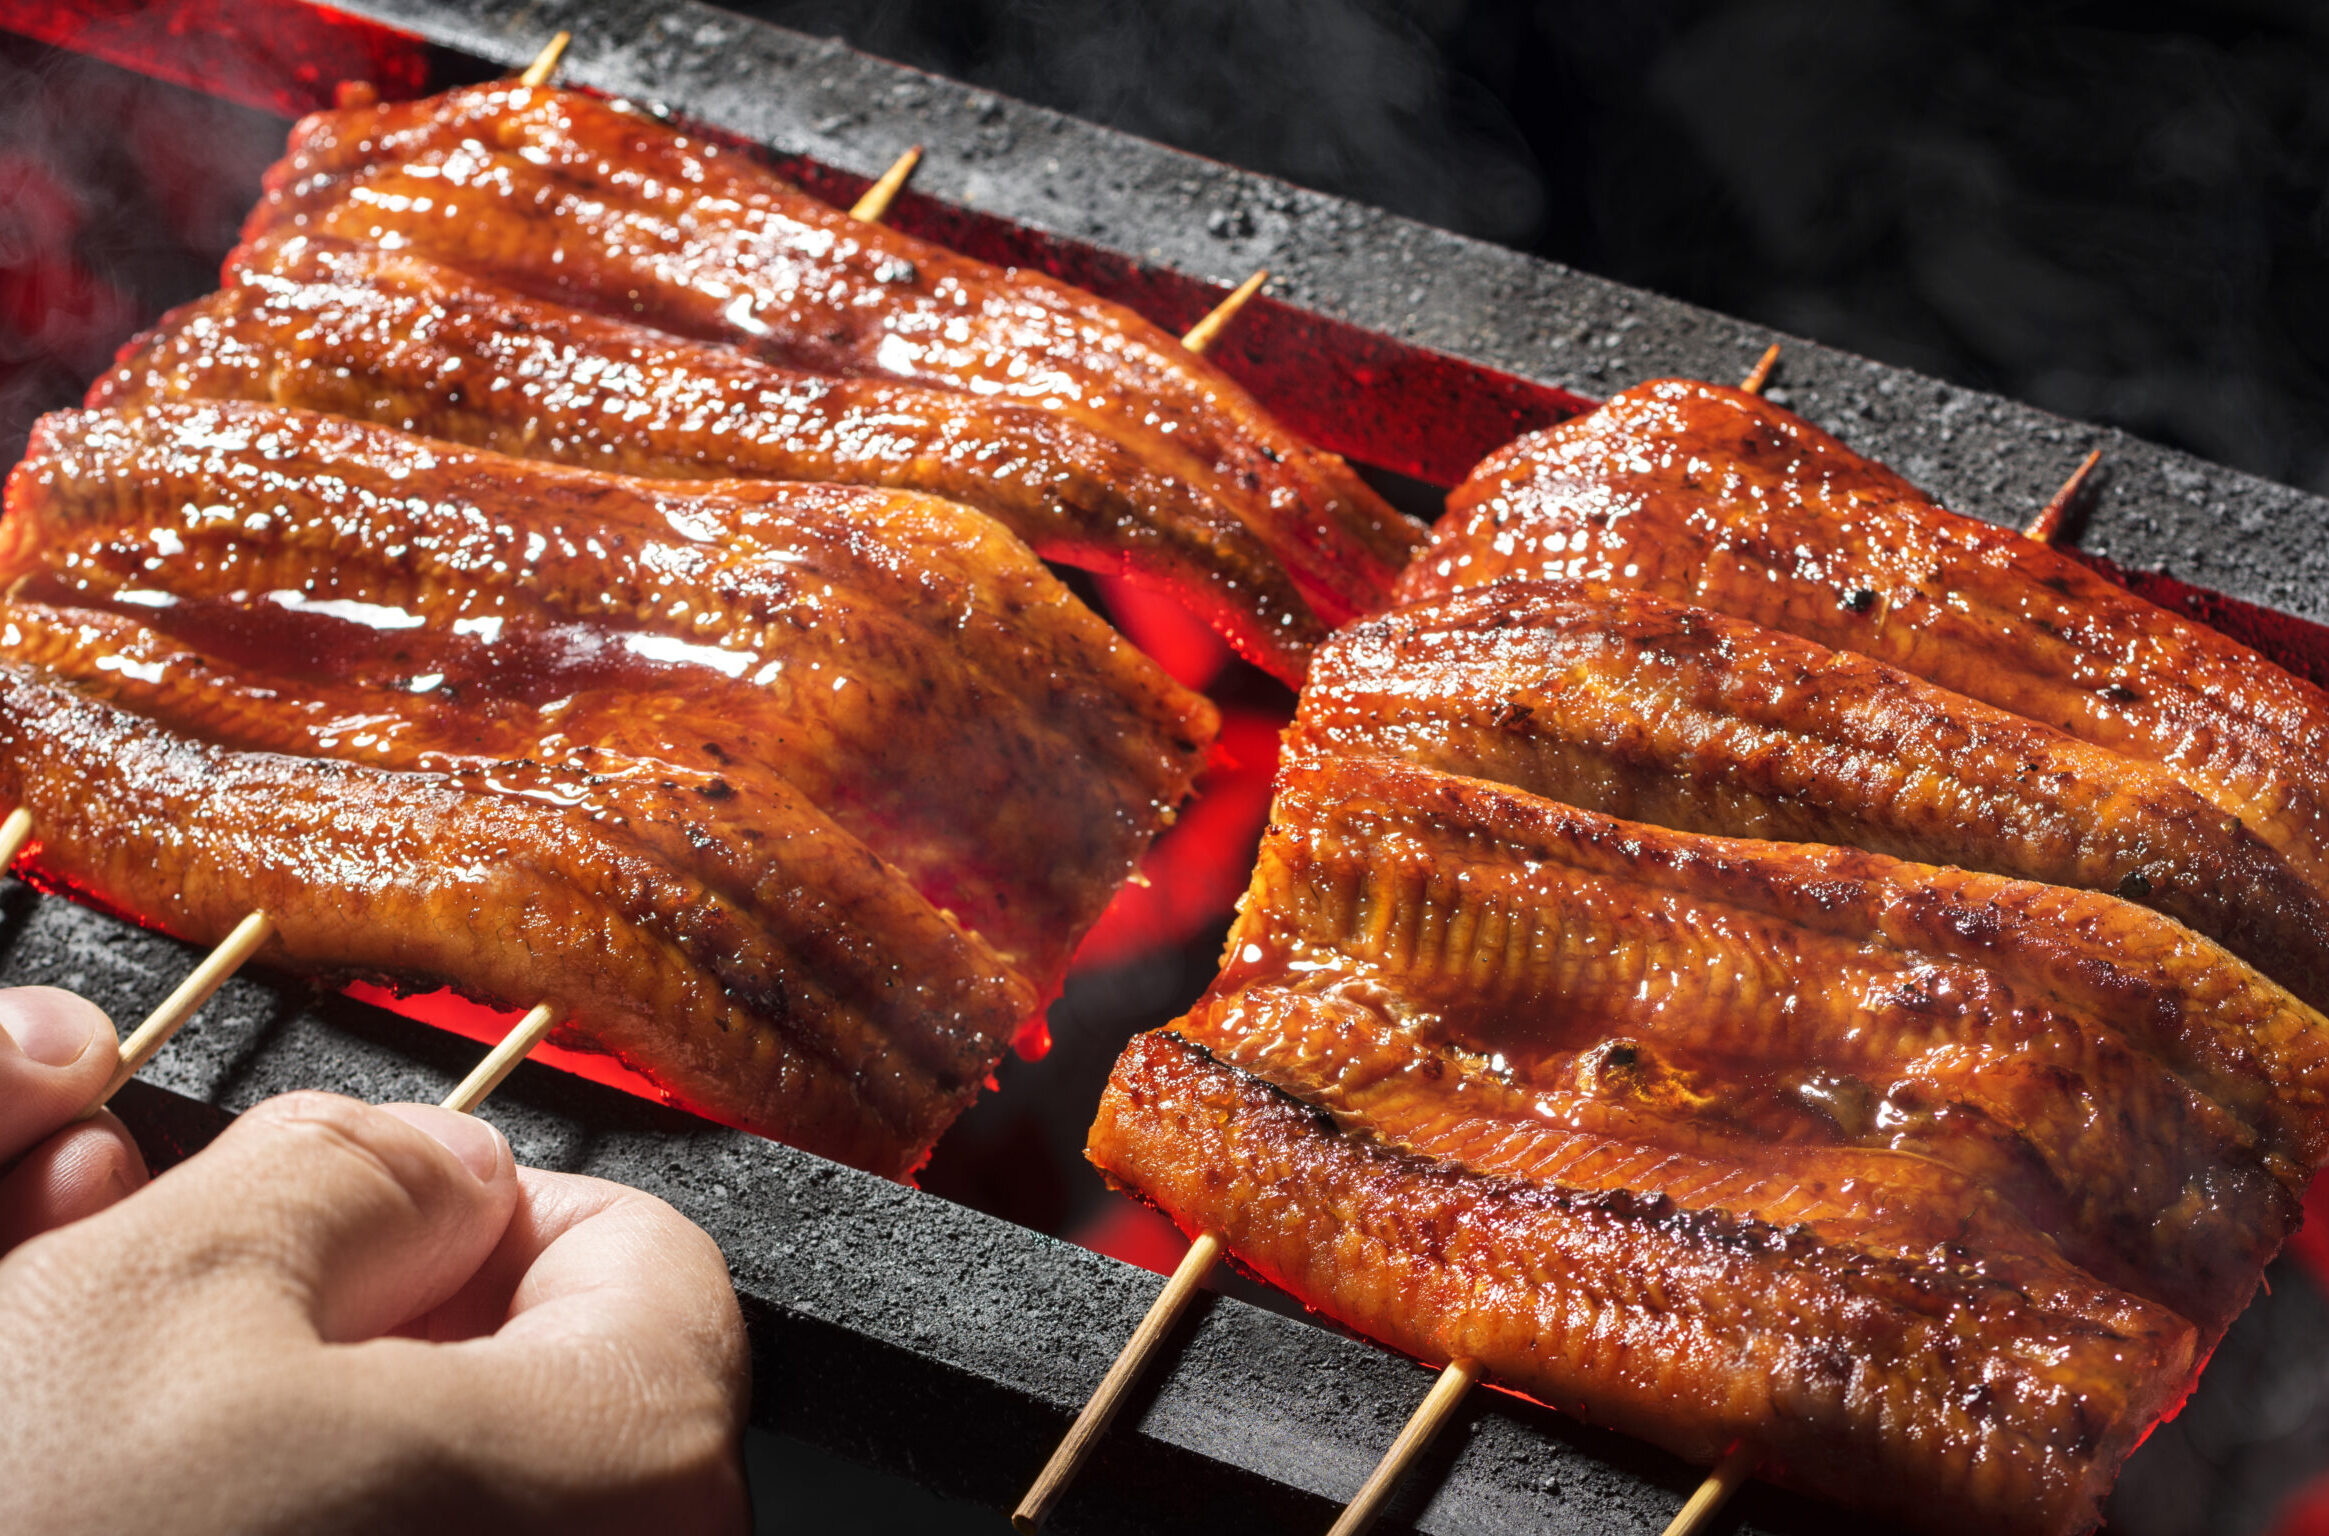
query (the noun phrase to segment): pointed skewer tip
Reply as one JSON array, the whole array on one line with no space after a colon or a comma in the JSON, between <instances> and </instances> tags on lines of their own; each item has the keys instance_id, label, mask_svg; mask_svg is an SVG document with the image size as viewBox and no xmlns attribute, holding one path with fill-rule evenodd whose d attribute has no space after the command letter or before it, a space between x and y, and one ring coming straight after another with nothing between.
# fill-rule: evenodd
<instances>
[{"instance_id":1,"label":"pointed skewer tip","mask_svg":"<svg viewBox=\"0 0 2329 1536\"><path fill-rule=\"evenodd\" d=\"M521 84L530 87L537 87L547 84L571 41L571 33L562 29L555 34L518 78Z\"/></svg>"},{"instance_id":2,"label":"pointed skewer tip","mask_svg":"<svg viewBox=\"0 0 2329 1536\"><path fill-rule=\"evenodd\" d=\"M1773 342L1766 349L1740 385L1741 391L1752 394L1760 394L1768 382L1781 352L1781 345Z\"/></svg>"},{"instance_id":3,"label":"pointed skewer tip","mask_svg":"<svg viewBox=\"0 0 2329 1536\"><path fill-rule=\"evenodd\" d=\"M1261 289L1270 275L1268 269L1260 269L1248 277L1184 335L1181 343L1190 352L1202 354L1210 347L1244 307Z\"/></svg>"},{"instance_id":4,"label":"pointed skewer tip","mask_svg":"<svg viewBox=\"0 0 2329 1536\"><path fill-rule=\"evenodd\" d=\"M849 217L862 222L879 223L886 218L892 205L914 171L923 153L922 145L910 146L871 186L849 210Z\"/></svg>"},{"instance_id":5,"label":"pointed skewer tip","mask_svg":"<svg viewBox=\"0 0 2329 1536\"><path fill-rule=\"evenodd\" d=\"M2039 543L2052 544L2059 538L2063 525L2085 484L2103 454L2099 447L2090 451L2080 464L2023 531L2025 537Z\"/></svg>"}]
</instances>

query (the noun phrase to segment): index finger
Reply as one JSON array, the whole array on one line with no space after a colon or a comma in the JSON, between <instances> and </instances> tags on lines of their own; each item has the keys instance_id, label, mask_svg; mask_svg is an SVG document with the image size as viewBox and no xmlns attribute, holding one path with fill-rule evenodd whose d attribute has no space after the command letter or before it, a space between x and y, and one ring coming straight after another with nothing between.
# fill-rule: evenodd
<instances>
[{"instance_id":1,"label":"index finger","mask_svg":"<svg viewBox=\"0 0 2329 1536\"><path fill-rule=\"evenodd\" d=\"M614 1183L520 1168L521 1200L500 1247L462 1291L407 1334L449 1343L415 1364L434 1430L510 1487L533 1486L547 1502L593 1513L581 1528L619 1530L635 1518L669 1529L733 1531L744 1519L739 1447L748 1389L746 1340L724 1259L708 1236L662 1201Z\"/></svg>"},{"instance_id":2,"label":"index finger","mask_svg":"<svg viewBox=\"0 0 2329 1536\"><path fill-rule=\"evenodd\" d=\"M628 1187L594 1178L520 1167L520 1200L498 1248L459 1293L405 1331L408 1336L443 1342L496 1336L513 1345L555 1342L558 1337L623 1330L649 1313L677 1325L708 1368L732 1373L735 1390L743 1391L742 1324L723 1258L708 1236L664 1202Z\"/></svg>"}]
</instances>

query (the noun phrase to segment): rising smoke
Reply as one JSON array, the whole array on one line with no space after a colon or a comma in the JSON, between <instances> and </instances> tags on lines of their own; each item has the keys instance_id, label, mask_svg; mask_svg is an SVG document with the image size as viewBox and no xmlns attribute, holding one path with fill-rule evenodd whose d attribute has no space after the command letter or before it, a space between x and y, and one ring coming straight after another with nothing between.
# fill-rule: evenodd
<instances>
[{"instance_id":1,"label":"rising smoke","mask_svg":"<svg viewBox=\"0 0 2329 1536\"><path fill-rule=\"evenodd\" d=\"M0 33L0 465L19 459L31 421L45 411L70 406L138 325L216 285L218 261L258 193L260 172L282 147L283 121Z\"/></svg>"}]
</instances>

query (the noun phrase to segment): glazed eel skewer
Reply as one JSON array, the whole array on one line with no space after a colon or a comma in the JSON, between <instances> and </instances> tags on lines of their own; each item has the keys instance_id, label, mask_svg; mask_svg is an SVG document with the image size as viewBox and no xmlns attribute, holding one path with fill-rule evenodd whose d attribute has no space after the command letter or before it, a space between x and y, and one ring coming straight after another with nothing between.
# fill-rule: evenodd
<instances>
[{"instance_id":1,"label":"glazed eel skewer","mask_svg":"<svg viewBox=\"0 0 2329 1536\"><path fill-rule=\"evenodd\" d=\"M88 406L132 409L161 400L245 400L324 411L525 458L656 478L839 483L936 493L992 516L1047 559L1127 579L1184 605L1247 659L1293 685L1326 631L1275 554L1223 505L1180 478L1160 474L1108 438L1037 407L915 385L812 374L535 297L413 254L297 234L263 239L230 257L224 288L169 313L88 391Z\"/></svg>"},{"instance_id":2,"label":"glazed eel skewer","mask_svg":"<svg viewBox=\"0 0 2329 1536\"><path fill-rule=\"evenodd\" d=\"M690 1012L642 1013L634 990L657 972L610 983L558 957L562 993L678 1071L690 1102L885 1174L908 1169L986 1073L960 1051L1039 1013L1073 946L1200 766L1213 715L1083 607L992 521L930 498L849 488L633 481L453 449L374 427L245 403L54 416L14 485L4 542L30 602L103 611L275 678L310 677L325 693L212 711L205 695L163 697L171 658L65 638L23 658L35 670L70 661L81 686L251 752L362 761L366 772L464 774L477 808L446 806L467 838L519 837L513 817L558 818L577 864L558 889L619 891L646 944L681 943L694 958L665 979L690 988ZM545 978L428 927L367 936L317 907L304 965L458 976L521 1006L542 996ZM233 923L215 909L229 872L192 906L85 836L60 874L211 937ZM355 782L344 774L311 790L316 817L356 796L435 796L431 778ZM309 858L279 839L285 871L253 895L297 891ZM75 802L59 782L28 806L44 822ZM760 934L745 950L713 941L715 921ZM411 756L416 733L460 756L449 765ZM280 775L283 758L216 771ZM29 623L0 637L12 652L32 645ZM387 871L370 840L354 869ZM613 777L593 751L637 765ZM702 990L739 963L734 990ZM38 720L68 718L28 692ZM750 1056L713 1070L713 1047Z\"/></svg>"},{"instance_id":3,"label":"glazed eel skewer","mask_svg":"<svg viewBox=\"0 0 2329 1536\"><path fill-rule=\"evenodd\" d=\"M506 86L462 88L436 98L306 119L245 231L246 240L307 234L404 249L525 292L703 341L726 342L780 366L847 378L883 377L1037 406L1110 438L1160 474L1196 487L1269 548L1324 625L1379 608L1418 535L1340 460L1295 439L1229 378L1132 311L1022 269L1006 272L827 207L730 152L575 93ZM416 202L397 189L408 183L429 185Z\"/></svg>"},{"instance_id":4,"label":"glazed eel skewer","mask_svg":"<svg viewBox=\"0 0 2329 1536\"><path fill-rule=\"evenodd\" d=\"M198 1011L204 1002L267 939L274 925L262 911L248 914L150 1017L122 1043L120 1064L112 1082L84 1113L93 1114ZM480 1097L550 1030L555 1018L546 1005L538 1005L513 1030L493 1059L479 1068L482 1075L490 1066L499 1074L466 1090ZM1255 274L1197 324L1184 343L1193 352L1202 352L1259 288L1267 272ZM874 185L851 213L861 219L878 222L913 168L919 152L910 151ZM29 814L20 806L0 824L0 870L11 866L34 831ZM549 80L570 38L560 31L521 76L521 83L540 86ZM361 87L349 97L362 101Z\"/></svg>"},{"instance_id":5,"label":"glazed eel skewer","mask_svg":"<svg viewBox=\"0 0 2329 1536\"><path fill-rule=\"evenodd\" d=\"M1595 410L1492 454L1452 496L1429 549L1406 570L1397 595L1403 603L1512 575L1577 577L1641 589L1868 657L2172 773L2274 848L2301 875L2329 891L2329 695L2216 631L2145 601L2046 543L1940 508L1887 468L1857 456L1824 430L1750 395L1694 380L1660 380L1623 391Z\"/></svg>"},{"instance_id":6,"label":"glazed eel skewer","mask_svg":"<svg viewBox=\"0 0 2329 1536\"><path fill-rule=\"evenodd\" d=\"M1023 1532L1036 1531L1118 1412L1123 1394L1144 1374L1163 1338L1168 1334L1223 1251L1218 1234L1201 1231L1013 1515L1014 1525ZM1420 1454L1477 1373L1471 1361L1458 1360L1450 1364L1334 1528L1333 1536L1352 1536L1368 1524L1409 1463ZM1754 1467L1754 1449L1741 1443L1727 1452L1673 1522L1666 1536L1689 1536L1713 1518ZM2062 511L2075 497L2099 454L2091 456L2049 502L2034 529L2058 527ZM1758 393L1770 376L1781 349L1776 342L1767 348L1740 386L1746 393ZM1353 645L1346 634L1321 657L1330 672ZM1367 627L1377 631L1409 623L1401 609ZM1303 694L1306 717L1316 705L1311 688Z\"/></svg>"},{"instance_id":7,"label":"glazed eel skewer","mask_svg":"<svg viewBox=\"0 0 2329 1536\"><path fill-rule=\"evenodd\" d=\"M1473 1362L1458 1359L1448 1366L1334 1529L1332 1536L1354 1536L1366 1527L1408 1465L1427 1446L1477 1373ZM1725 1452L1666 1529L1662 1536L1695 1536L1717 1517L1732 1495L1752 1475L1758 1458L1754 1447L1742 1441ZM2025 537L2044 545L2053 541L2101 457L2101 449L2092 449L2024 530ZM1739 385L1744 394L1760 395L1778 360L1781 345L1772 342ZM2298 952L2320 955L2319 945L2304 945ZM1214 1248L1204 1261L1209 1265L1218 1254L1218 1240L1213 1238ZM1391 617L1395 621L1409 610L1395 607Z\"/></svg>"},{"instance_id":8,"label":"glazed eel skewer","mask_svg":"<svg viewBox=\"0 0 2329 1536\"><path fill-rule=\"evenodd\" d=\"M1610 820L1487 782L1363 758L1307 761L1297 743L1221 982L1184 1020L1128 1049L1093 1134L1093 1160L1192 1230L1220 1230L1243 1262L1313 1305L1422 1359L1476 1358L1512 1385L1710 1462L1746 1439L1805 1487L1889 1508L1946 1495L1920 1525L1997 1515L2008 1529L2068 1529L2248 1295L2329 1139L2319 1113L2329 1062L2321 1015L2181 925L2111 897L1822 847L1711 838ZM1875 1319L1848 1292L1913 1329L1961 1316L1947 1364L1858 1330ZM2032 1332L2096 1345L2067 1378L2020 1377ZM1840 1362L1913 1358L1935 1366L1842 1371ZM2211 1250L2222 1257L2204 1280L2186 1266ZM1784 1303L1768 1288L1812 1285Z\"/></svg>"},{"instance_id":9,"label":"glazed eel skewer","mask_svg":"<svg viewBox=\"0 0 2329 1536\"><path fill-rule=\"evenodd\" d=\"M1426 1448L1476 1375L1476 1366L1466 1359L1450 1363L1329 1536L1355 1536L1366 1528L1410 1462ZM1756 1457L1754 1450L1742 1442L1725 1453L1666 1529L1662 1536L1694 1536L1716 1517L1732 1495L1752 1473ZM2026 536L2040 543L2050 543L2102 453L2094 449L2025 529ZM1739 385L1746 394L1761 394L1782 352L1779 342L1770 344Z\"/></svg>"}]
</instances>

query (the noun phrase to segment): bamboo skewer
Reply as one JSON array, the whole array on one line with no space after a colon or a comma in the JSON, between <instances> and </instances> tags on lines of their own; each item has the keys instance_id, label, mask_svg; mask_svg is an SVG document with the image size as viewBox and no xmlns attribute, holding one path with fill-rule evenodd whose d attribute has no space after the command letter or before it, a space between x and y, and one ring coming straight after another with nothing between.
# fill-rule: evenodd
<instances>
[{"instance_id":1,"label":"bamboo skewer","mask_svg":"<svg viewBox=\"0 0 2329 1536\"><path fill-rule=\"evenodd\" d=\"M120 1046L117 1066L106 1086L80 1113L80 1120L92 1117L155 1055L274 931L272 921L263 913L254 911L243 918L223 941L177 987Z\"/></svg>"},{"instance_id":2,"label":"bamboo skewer","mask_svg":"<svg viewBox=\"0 0 2329 1536\"><path fill-rule=\"evenodd\" d=\"M913 174L925 150L917 144L907 149L874 181L848 211L849 217L860 222L879 223L886 218L895 200ZM1182 338L1182 345L1191 352L1203 354L1269 279L1267 268L1254 272L1193 326Z\"/></svg>"},{"instance_id":3,"label":"bamboo skewer","mask_svg":"<svg viewBox=\"0 0 2329 1536\"><path fill-rule=\"evenodd\" d=\"M274 924L264 913L254 911L247 916L121 1045L118 1066L105 1088L81 1113L82 1120L93 1116L162 1048L210 997L273 934ZM545 1002L533 1008L446 1099L443 1107L471 1113L552 1029L558 1017ZM522 86L539 87L548 83L572 41L571 31L558 30L518 78ZM0 822L0 870L11 864L31 834L30 816L20 807ZM370 96L369 88L358 83L358 96ZM905 175L892 169L901 184Z\"/></svg>"},{"instance_id":4,"label":"bamboo skewer","mask_svg":"<svg viewBox=\"0 0 2329 1536\"><path fill-rule=\"evenodd\" d=\"M1217 1234L1200 1233L1012 1515L1014 1529L1032 1536L1080 1469L1119 1410L1125 1393L1145 1372L1162 1338L1172 1329L1223 1250ZM1253 273L1185 334L1181 342L1190 352L1202 354L1269 278L1267 269Z\"/></svg>"},{"instance_id":5,"label":"bamboo skewer","mask_svg":"<svg viewBox=\"0 0 2329 1536\"><path fill-rule=\"evenodd\" d=\"M532 1008L473 1070L442 1102L441 1107L461 1113L473 1113L550 1031L559 1017L546 1002Z\"/></svg>"},{"instance_id":6,"label":"bamboo skewer","mask_svg":"<svg viewBox=\"0 0 2329 1536\"><path fill-rule=\"evenodd\" d=\"M263 912L248 913L177 988L119 1045L116 1068L105 1086L75 1117L81 1122L92 1118L154 1056L273 933L273 923ZM29 812L20 805L0 821L0 873L11 867L32 836L33 825Z\"/></svg>"},{"instance_id":7,"label":"bamboo skewer","mask_svg":"<svg viewBox=\"0 0 2329 1536\"><path fill-rule=\"evenodd\" d=\"M28 812L20 806L9 813L5 819L0 819L0 874L10 868L31 838L32 822Z\"/></svg>"},{"instance_id":8,"label":"bamboo skewer","mask_svg":"<svg viewBox=\"0 0 2329 1536\"><path fill-rule=\"evenodd\" d=\"M2102 456L2102 449L2096 448L2091 451L2023 531L2025 537L2042 544L2051 544L2057 539L2070 509Z\"/></svg>"},{"instance_id":9,"label":"bamboo skewer","mask_svg":"<svg viewBox=\"0 0 2329 1536\"><path fill-rule=\"evenodd\" d=\"M849 217L862 222L879 223L885 219L896 197L902 190L918 164L923 152L922 146L915 145L908 148L865 192L849 211Z\"/></svg>"},{"instance_id":10,"label":"bamboo skewer","mask_svg":"<svg viewBox=\"0 0 2329 1536\"><path fill-rule=\"evenodd\" d=\"M1735 1445L1720 1459L1704 1481L1685 1503L1662 1536L1696 1536L1718 1513L1751 1473L1756 1458L1744 1443Z\"/></svg>"},{"instance_id":11,"label":"bamboo skewer","mask_svg":"<svg viewBox=\"0 0 2329 1536\"><path fill-rule=\"evenodd\" d=\"M1403 1427L1398 1436L1331 1529L1328 1536L1358 1536L1370 1526L1409 1465L1434 1439L1478 1377L1478 1365L1467 1358L1451 1361Z\"/></svg>"},{"instance_id":12,"label":"bamboo skewer","mask_svg":"<svg viewBox=\"0 0 2329 1536\"><path fill-rule=\"evenodd\" d=\"M119 1047L119 1062L107 1086L76 1117L85 1120L95 1115L146 1064L274 932L274 924L264 913L255 911L247 915L211 953ZM440 1104L459 1113L472 1113L551 1032L560 1017L547 1002L533 1007ZM0 824L0 848L9 834L13 816Z\"/></svg>"},{"instance_id":13,"label":"bamboo skewer","mask_svg":"<svg viewBox=\"0 0 2329 1536\"><path fill-rule=\"evenodd\" d=\"M557 67L571 40L570 32L562 30L557 32L519 77L519 83L529 87L538 87L547 83Z\"/></svg>"},{"instance_id":14,"label":"bamboo skewer","mask_svg":"<svg viewBox=\"0 0 2329 1536\"><path fill-rule=\"evenodd\" d=\"M1203 1233L1195 1240L1014 1514L1011 1522L1021 1532L1034 1533L1121 1408L1126 1390L1140 1377L1220 1256L1222 1245L1216 1234ZM271 919L257 910L249 914L120 1046L120 1062L104 1090L82 1112L92 1117L143 1067L275 931ZM1370 1526L1409 1465L1431 1444L1479 1376L1475 1362L1460 1358L1446 1367L1330 1532L1330 1536L1358 1536ZM531 1009L445 1099L441 1108L472 1114L550 1032L560 1018L547 1002ZM1669 1526L1664 1536L1690 1536L1726 1502L1753 1464L1740 1446L1726 1455ZM901 155L848 211L853 219L877 223L884 219L923 156L918 144ZM1182 344L1194 354L1206 351L1269 278L1266 268L1253 273L1185 334ZM2066 507L2101 454L2096 450L2057 494L2028 530L2033 538L2051 539ZM572 38L561 29L518 77L521 84L534 88L549 82ZM32 834L31 817L20 807L0 821L0 871L12 863ZM1767 349L1740 387L1759 394L1781 351L1776 342Z\"/></svg>"},{"instance_id":15,"label":"bamboo skewer","mask_svg":"<svg viewBox=\"0 0 2329 1536\"><path fill-rule=\"evenodd\" d=\"M1197 1237L1064 1438L1010 1518L1015 1529L1032 1536L1081 1467L1119 1410L1126 1390L1141 1376L1162 1340L1178 1320L1222 1251L1219 1238L1208 1232Z\"/></svg>"},{"instance_id":16,"label":"bamboo skewer","mask_svg":"<svg viewBox=\"0 0 2329 1536\"><path fill-rule=\"evenodd\" d=\"M2026 538L2049 545L2057 539L2069 511L2101 458L2102 450L2098 448L2090 452L2023 531ZM1739 385L1743 392L1760 394L1770 377L1781 350L1780 344L1772 343Z\"/></svg>"},{"instance_id":17,"label":"bamboo skewer","mask_svg":"<svg viewBox=\"0 0 2329 1536\"><path fill-rule=\"evenodd\" d=\"M1201 1233L1013 1514L1014 1529L1032 1536L1116 1415L1126 1389L1143 1374L1162 1337L1170 1330L1221 1251L1217 1235ZM1451 1361L1328 1536L1356 1536L1370 1525L1408 1465L1430 1444L1478 1376L1476 1362ZM1665 1536L1692 1536L1721 1509L1752 1469L1753 1457L1737 1446L1722 1459L1676 1517ZM1184 335L1183 345L1202 354L1267 279L1267 269L1254 273ZM1776 342L1768 346L1740 386L1747 393L1760 393L1769 380L1782 348ZM2055 499L2066 504L2092 460Z\"/></svg>"},{"instance_id":18,"label":"bamboo skewer","mask_svg":"<svg viewBox=\"0 0 2329 1536\"><path fill-rule=\"evenodd\" d=\"M120 1059L108 1086L81 1112L83 1120L94 1115L142 1068L274 931L273 922L262 912L251 912L120 1046ZM443 1107L471 1113L547 1034L557 1020L548 1004L537 1004L449 1096ZM570 30L558 30L518 77L521 85L538 88L549 82L573 39ZM12 862L30 835L31 820L21 806L0 823L0 870ZM368 85L353 85L358 99L377 99ZM892 170L901 185L904 173Z\"/></svg>"},{"instance_id":19,"label":"bamboo skewer","mask_svg":"<svg viewBox=\"0 0 2329 1536\"><path fill-rule=\"evenodd\" d=\"M106 1085L75 1117L82 1122L93 1117L141 1070L276 931L265 912L253 911L245 916L118 1047L118 1062ZM559 1019L548 1003L536 1004L441 1104L462 1114L472 1112L548 1034ZM0 872L10 867L32 835L30 814L20 806L0 821Z\"/></svg>"},{"instance_id":20,"label":"bamboo skewer","mask_svg":"<svg viewBox=\"0 0 2329 1536\"><path fill-rule=\"evenodd\" d=\"M1185 333L1181 343L1188 351L1200 354L1205 353L1251 298L1259 292L1270 275L1267 269L1259 269L1251 275Z\"/></svg>"}]
</instances>

